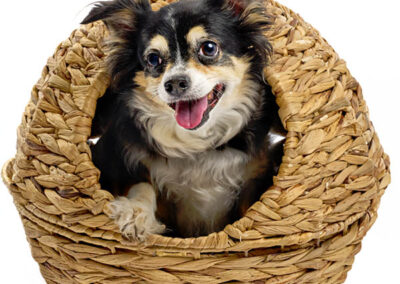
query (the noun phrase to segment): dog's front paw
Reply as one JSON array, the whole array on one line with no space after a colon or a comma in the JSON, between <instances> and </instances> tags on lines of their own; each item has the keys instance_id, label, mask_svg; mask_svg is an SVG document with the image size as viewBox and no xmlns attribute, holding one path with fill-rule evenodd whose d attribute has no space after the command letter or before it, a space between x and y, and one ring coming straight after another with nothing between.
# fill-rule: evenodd
<instances>
[{"instance_id":1,"label":"dog's front paw","mask_svg":"<svg viewBox=\"0 0 400 284\"><path fill-rule=\"evenodd\" d=\"M111 216L119 227L122 235L129 239L143 242L150 234L161 234L165 232L166 226L161 223L156 219L154 211L145 204L133 199L129 199L125 197L119 197L110 204Z\"/></svg>"}]
</instances>

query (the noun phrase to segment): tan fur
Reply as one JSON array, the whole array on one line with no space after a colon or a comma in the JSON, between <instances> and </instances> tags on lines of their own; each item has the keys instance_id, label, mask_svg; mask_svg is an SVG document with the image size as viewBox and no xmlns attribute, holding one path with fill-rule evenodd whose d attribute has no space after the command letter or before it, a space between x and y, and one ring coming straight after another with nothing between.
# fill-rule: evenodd
<instances>
[{"instance_id":1,"label":"tan fur","mask_svg":"<svg viewBox=\"0 0 400 284\"><path fill-rule=\"evenodd\" d=\"M187 68L191 68L195 69L200 72L209 77L218 76L220 79L220 81L227 80L233 78L236 80L243 80L250 66L249 59L245 58L238 58L234 56L230 56L230 60L233 62L233 66L229 65L229 66L206 65L202 64L195 60L189 59L187 64Z\"/></svg>"},{"instance_id":2,"label":"tan fur","mask_svg":"<svg viewBox=\"0 0 400 284\"><path fill-rule=\"evenodd\" d=\"M186 36L186 39L190 46L193 48L197 45L195 44L202 39L206 38L208 37L208 33L205 30L203 26L196 26L191 29L190 30Z\"/></svg>"},{"instance_id":3,"label":"tan fur","mask_svg":"<svg viewBox=\"0 0 400 284\"><path fill-rule=\"evenodd\" d=\"M145 76L145 72L141 71L135 74L134 82L138 85L137 92L138 96L145 94L153 101L158 104L161 104L166 105L161 100L157 99L157 97L156 92L158 87L161 82L162 78L160 77L155 78L151 76Z\"/></svg>"},{"instance_id":4,"label":"tan fur","mask_svg":"<svg viewBox=\"0 0 400 284\"><path fill-rule=\"evenodd\" d=\"M157 35L151 39L149 45L146 50L145 54L146 54L152 50L156 50L160 52L163 56L164 57L168 57L169 53L169 48L167 39L161 35Z\"/></svg>"}]
</instances>

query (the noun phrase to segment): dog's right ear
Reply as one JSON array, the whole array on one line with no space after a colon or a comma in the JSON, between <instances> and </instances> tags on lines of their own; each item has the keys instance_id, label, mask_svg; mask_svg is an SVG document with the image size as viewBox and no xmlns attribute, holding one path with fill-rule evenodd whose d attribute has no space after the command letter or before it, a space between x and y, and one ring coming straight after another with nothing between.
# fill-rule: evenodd
<instances>
[{"instance_id":1,"label":"dog's right ear","mask_svg":"<svg viewBox=\"0 0 400 284\"><path fill-rule=\"evenodd\" d=\"M108 28L117 33L121 33L133 31L135 30L135 26L136 20L138 15L151 11L151 7L148 0L115 0L111 1L103 1L97 2L86 18L80 24L86 24L100 20L104 22Z\"/></svg>"}]
</instances>

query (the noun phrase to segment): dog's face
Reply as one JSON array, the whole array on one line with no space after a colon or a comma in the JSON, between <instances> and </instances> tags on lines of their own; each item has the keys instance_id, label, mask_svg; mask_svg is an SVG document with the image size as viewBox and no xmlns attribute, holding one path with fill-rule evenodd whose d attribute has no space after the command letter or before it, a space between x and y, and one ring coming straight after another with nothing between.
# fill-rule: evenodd
<instances>
[{"instance_id":1,"label":"dog's face","mask_svg":"<svg viewBox=\"0 0 400 284\"><path fill-rule=\"evenodd\" d=\"M100 19L104 20L111 31L110 52L108 61L115 88L119 89L134 88L129 104L132 108L141 112L140 121L145 124L154 139L166 149L175 148L179 140L195 152L211 146L218 146L233 137L247 122L262 102L260 91L262 84L262 72L270 47L262 33L269 23L261 4L255 1L225 0L184 0L174 3L154 12L146 0L118 0L109 2L100 2L83 22L85 23Z\"/></svg>"}]
</instances>

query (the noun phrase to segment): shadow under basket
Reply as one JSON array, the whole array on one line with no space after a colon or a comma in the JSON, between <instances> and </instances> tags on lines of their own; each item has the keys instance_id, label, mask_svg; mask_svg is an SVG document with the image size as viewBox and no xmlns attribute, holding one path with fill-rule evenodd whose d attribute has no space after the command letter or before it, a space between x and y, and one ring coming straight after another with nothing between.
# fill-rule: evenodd
<instances>
[{"instance_id":1,"label":"shadow under basket","mask_svg":"<svg viewBox=\"0 0 400 284\"><path fill-rule=\"evenodd\" d=\"M279 114L287 133L282 163L273 184L248 211L244 217L233 224L227 225L223 231L203 237L182 239L152 235L144 244L132 243L122 238L116 226L110 218L107 204L114 198L109 192L102 190L98 181L100 173L92 163L88 140L97 99L103 95L110 83L104 68L103 38L108 34L102 22L79 27L68 39L61 43L43 70L41 78L34 87L18 131L18 148L16 156L3 167L2 176L11 193L22 220L34 259L39 263L41 272L47 283L215 283L234 282L281 283L343 283L361 246L361 240L376 219L380 199L390 181L389 159L383 151L368 115L368 110L359 85L349 72L345 64L316 30L287 8L273 1L267 1L268 12L274 16L272 27L266 35L271 41L274 51L270 64L265 69L265 77L271 86L280 109ZM154 10L168 3L164 0L152 3Z\"/></svg>"}]
</instances>

